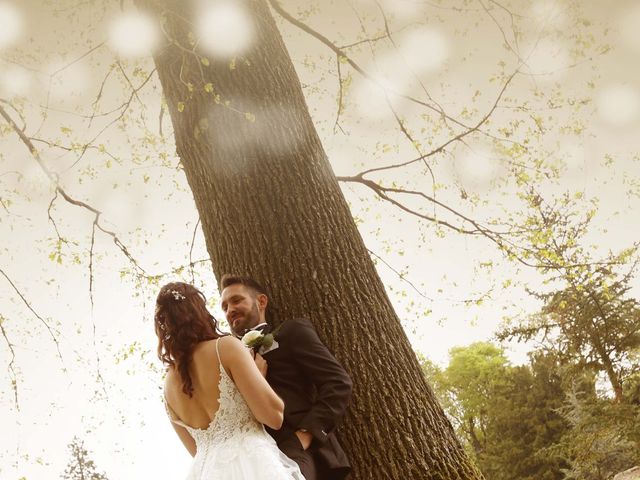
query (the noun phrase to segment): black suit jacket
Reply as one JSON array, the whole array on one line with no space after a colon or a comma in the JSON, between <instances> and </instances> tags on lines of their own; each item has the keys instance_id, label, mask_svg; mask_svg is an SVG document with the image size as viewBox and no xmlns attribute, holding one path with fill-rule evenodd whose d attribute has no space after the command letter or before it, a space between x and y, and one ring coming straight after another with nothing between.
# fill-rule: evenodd
<instances>
[{"instance_id":1,"label":"black suit jacket","mask_svg":"<svg viewBox=\"0 0 640 480\"><path fill-rule=\"evenodd\" d=\"M310 449L318 460L318 467L326 473L324 478L340 480L347 476L350 470L350 465L342 448L333 433L346 409L351 395L352 383L347 373L319 338L311 322L307 319L286 320L274 334L278 347L265 353L264 357L268 364L267 380L285 404L283 427L277 431L267 429L279 445L290 444L291 437L297 429L307 429L314 437Z\"/></svg>"}]
</instances>

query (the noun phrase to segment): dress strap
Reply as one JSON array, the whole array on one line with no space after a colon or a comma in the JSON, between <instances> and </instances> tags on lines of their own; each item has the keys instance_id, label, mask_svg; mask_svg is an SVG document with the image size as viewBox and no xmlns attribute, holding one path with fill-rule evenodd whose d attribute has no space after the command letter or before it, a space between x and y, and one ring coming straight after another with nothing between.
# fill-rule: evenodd
<instances>
[{"instance_id":1,"label":"dress strap","mask_svg":"<svg viewBox=\"0 0 640 480\"><path fill-rule=\"evenodd\" d=\"M229 376L229 375L222 363L219 350L219 344L222 337L219 337L216 341L216 353L217 355L220 378L221 380L223 376L224 375Z\"/></svg>"},{"instance_id":2,"label":"dress strap","mask_svg":"<svg viewBox=\"0 0 640 480\"><path fill-rule=\"evenodd\" d=\"M217 357L219 364L219 368L222 369L222 363L220 358L219 347L219 342L221 337L219 337L216 341L216 349Z\"/></svg>"}]
</instances>

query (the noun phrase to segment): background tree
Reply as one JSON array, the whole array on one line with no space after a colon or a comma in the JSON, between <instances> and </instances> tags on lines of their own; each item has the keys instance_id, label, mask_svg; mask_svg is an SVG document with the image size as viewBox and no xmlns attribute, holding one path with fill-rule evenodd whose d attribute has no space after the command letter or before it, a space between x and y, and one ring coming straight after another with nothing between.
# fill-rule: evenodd
<instances>
[{"instance_id":1,"label":"background tree","mask_svg":"<svg viewBox=\"0 0 640 480\"><path fill-rule=\"evenodd\" d=\"M637 243L617 253L610 252L605 258L597 258L586 249L583 240L596 210L589 211L584 217L576 215L571 207L574 199L567 195L553 204L546 204L539 194L531 193L529 200L537 208L537 214L529 219L529 223L536 228L530 238L530 255L542 262L547 262L545 283L559 288L541 293L529 290L531 294L543 302L541 311L512 328L506 327L497 336L502 339L530 340L536 337L564 358L566 364L576 363L582 369L591 369L605 373L617 402L623 401L622 377L632 373L639 367L630 361L640 345L640 307L637 301L628 295L637 265Z\"/></svg>"},{"instance_id":2,"label":"background tree","mask_svg":"<svg viewBox=\"0 0 640 480\"><path fill-rule=\"evenodd\" d=\"M436 392L479 468L487 478L505 480L564 479L563 469L569 465L555 449L562 436L568 433L569 423L556 411L564 405L564 393L556 359L539 353L531 356L530 365L512 367L506 359L504 349L490 343L481 342L465 347L458 347L451 350L449 365L443 371L429 363L425 363L425 373L432 382Z\"/></svg>"},{"instance_id":3,"label":"background tree","mask_svg":"<svg viewBox=\"0 0 640 480\"><path fill-rule=\"evenodd\" d=\"M89 453L84 447L84 442L75 436L73 440L68 446L71 458L61 478L65 480L108 480L105 474L98 471L94 461L90 458Z\"/></svg>"}]
</instances>

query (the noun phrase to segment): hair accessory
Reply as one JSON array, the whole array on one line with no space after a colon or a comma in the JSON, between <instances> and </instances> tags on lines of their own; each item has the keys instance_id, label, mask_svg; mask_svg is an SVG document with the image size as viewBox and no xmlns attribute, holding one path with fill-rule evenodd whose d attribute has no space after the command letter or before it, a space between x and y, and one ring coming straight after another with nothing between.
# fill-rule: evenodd
<instances>
[{"instance_id":1,"label":"hair accessory","mask_svg":"<svg viewBox=\"0 0 640 480\"><path fill-rule=\"evenodd\" d=\"M170 292L173 296L175 300L180 301L185 299L186 297L176 290L171 290Z\"/></svg>"}]
</instances>

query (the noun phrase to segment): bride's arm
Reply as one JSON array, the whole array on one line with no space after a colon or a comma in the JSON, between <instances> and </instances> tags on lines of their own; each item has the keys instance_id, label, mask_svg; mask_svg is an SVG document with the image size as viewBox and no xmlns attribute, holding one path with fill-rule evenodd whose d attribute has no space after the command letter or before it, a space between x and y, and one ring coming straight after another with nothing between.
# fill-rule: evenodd
<instances>
[{"instance_id":1,"label":"bride's arm","mask_svg":"<svg viewBox=\"0 0 640 480\"><path fill-rule=\"evenodd\" d=\"M235 384L247 403L249 408L257 420L273 429L278 430L282 425L283 419L284 403L271 388L257 367L248 349L236 338L230 336L219 339L219 350L222 363L230 373Z\"/></svg>"},{"instance_id":2,"label":"bride's arm","mask_svg":"<svg viewBox=\"0 0 640 480\"><path fill-rule=\"evenodd\" d=\"M188 432L185 428L172 422L171 424L185 447L188 451L191 456L195 457L197 451L195 441Z\"/></svg>"},{"instance_id":3,"label":"bride's arm","mask_svg":"<svg viewBox=\"0 0 640 480\"><path fill-rule=\"evenodd\" d=\"M193 458L195 456L197 448L196 447L195 440L193 439L168 403L166 391L167 391L167 384L171 376L169 372L165 381L164 403L166 412L172 426L185 447Z\"/></svg>"}]
</instances>

